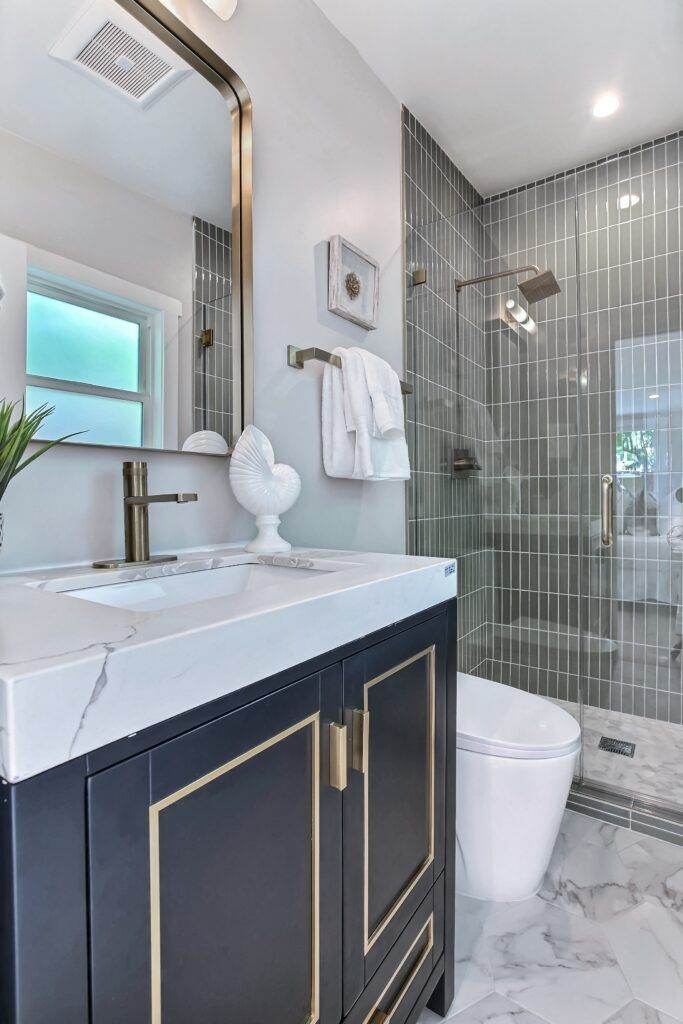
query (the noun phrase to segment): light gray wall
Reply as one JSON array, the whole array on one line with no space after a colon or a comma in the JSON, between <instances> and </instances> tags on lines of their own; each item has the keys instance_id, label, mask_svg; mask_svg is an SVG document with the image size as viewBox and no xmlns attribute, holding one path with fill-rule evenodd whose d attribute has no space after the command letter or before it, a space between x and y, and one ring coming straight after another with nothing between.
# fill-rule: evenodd
<instances>
[{"instance_id":1,"label":"light gray wall","mask_svg":"<svg viewBox=\"0 0 683 1024\"><path fill-rule=\"evenodd\" d=\"M278 460L294 464L303 479L302 496L286 518L283 533L295 543L395 551L404 550L404 499L402 483L365 483L330 480L323 475L321 458L319 369L311 366L301 373L286 367L286 344L332 346L364 343L402 369L400 146L400 107L347 42L334 30L311 0L248 0L229 23L222 24L197 0L173 0L185 20L246 80L254 105L255 421L272 439ZM78 561L122 553L120 470L123 450L65 449L48 455L15 481L2 504L7 520L0 566L4 571L23 566ZM158 550L237 540L250 536L250 519L238 509L229 489L226 462L208 457L149 454L151 488L197 490L201 501L196 505L154 509L152 544ZM382 269L380 327L370 335L326 312L324 240L336 232L345 235L380 261Z\"/></svg>"},{"instance_id":2,"label":"light gray wall","mask_svg":"<svg viewBox=\"0 0 683 1024\"><path fill-rule=\"evenodd\" d=\"M193 262L192 216L173 209L15 135L0 130L0 232L39 248L172 297L183 303L184 317L191 317Z\"/></svg>"}]
</instances>

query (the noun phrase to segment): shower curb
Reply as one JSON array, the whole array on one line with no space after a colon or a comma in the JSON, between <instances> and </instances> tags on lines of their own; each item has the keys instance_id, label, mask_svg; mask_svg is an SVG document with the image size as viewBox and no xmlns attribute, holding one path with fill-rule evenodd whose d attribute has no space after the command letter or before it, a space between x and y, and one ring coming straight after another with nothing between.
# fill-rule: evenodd
<instances>
[{"instance_id":1,"label":"shower curb","mask_svg":"<svg viewBox=\"0 0 683 1024\"><path fill-rule=\"evenodd\" d=\"M599 786L576 782L572 785L567 802L568 809L656 838L683 846L683 810L671 805L661 804L640 798L608 786Z\"/></svg>"}]
</instances>

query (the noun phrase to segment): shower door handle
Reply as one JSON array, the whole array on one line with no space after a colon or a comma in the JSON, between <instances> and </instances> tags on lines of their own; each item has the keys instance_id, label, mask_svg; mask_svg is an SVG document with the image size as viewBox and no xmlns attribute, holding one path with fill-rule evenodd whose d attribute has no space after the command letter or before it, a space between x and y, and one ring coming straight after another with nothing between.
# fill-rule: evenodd
<instances>
[{"instance_id":1,"label":"shower door handle","mask_svg":"<svg viewBox=\"0 0 683 1024\"><path fill-rule=\"evenodd\" d=\"M614 481L613 476L609 474L602 475L601 514L601 538L603 547L611 547L613 543L613 491Z\"/></svg>"}]
</instances>

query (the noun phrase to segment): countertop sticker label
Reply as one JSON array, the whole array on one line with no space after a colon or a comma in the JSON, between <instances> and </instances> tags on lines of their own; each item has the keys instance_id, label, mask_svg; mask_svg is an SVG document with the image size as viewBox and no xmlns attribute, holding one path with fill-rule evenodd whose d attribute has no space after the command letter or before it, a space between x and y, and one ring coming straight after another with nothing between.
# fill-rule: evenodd
<instances>
[{"instance_id":1,"label":"countertop sticker label","mask_svg":"<svg viewBox=\"0 0 683 1024\"><path fill-rule=\"evenodd\" d=\"M444 576L447 577L455 573L456 569L456 563L451 563L444 568Z\"/></svg>"}]
</instances>

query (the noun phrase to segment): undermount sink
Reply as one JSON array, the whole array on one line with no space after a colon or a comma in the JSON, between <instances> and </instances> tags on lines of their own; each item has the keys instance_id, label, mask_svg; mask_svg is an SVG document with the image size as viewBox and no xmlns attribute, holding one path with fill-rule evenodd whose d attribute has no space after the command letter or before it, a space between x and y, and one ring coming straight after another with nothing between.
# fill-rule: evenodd
<instances>
[{"instance_id":1,"label":"undermount sink","mask_svg":"<svg viewBox=\"0 0 683 1024\"><path fill-rule=\"evenodd\" d=\"M194 603L212 598L219 598L284 585L290 585L317 576L327 570L256 563L243 563L110 584L90 586L83 588L65 590L69 597L134 611L155 611Z\"/></svg>"}]
</instances>

